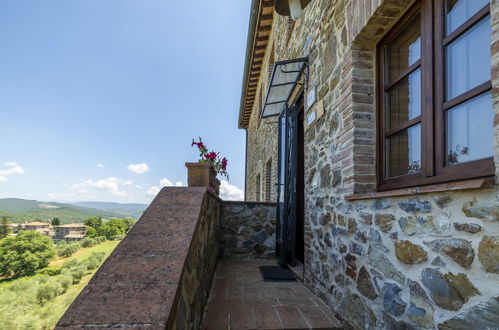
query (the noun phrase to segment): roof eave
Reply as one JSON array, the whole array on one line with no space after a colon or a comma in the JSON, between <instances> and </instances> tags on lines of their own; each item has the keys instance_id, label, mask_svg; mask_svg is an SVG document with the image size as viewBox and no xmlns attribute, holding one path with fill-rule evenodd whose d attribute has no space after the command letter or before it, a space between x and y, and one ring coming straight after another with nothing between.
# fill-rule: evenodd
<instances>
[{"instance_id":1,"label":"roof eave","mask_svg":"<svg viewBox=\"0 0 499 330\"><path fill-rule=\"evenodd\" d=\"M245 61L243 76L241 94L239 115L238 126L241 129L246 129L242 123L245 107L245 98L247 91L248 84L247 83L250 65L252 58L254 44L254 40L255 36L260 4L260 0L252 0L250 15L250 20L248 30Z\"/></svg>"}]
</instances>

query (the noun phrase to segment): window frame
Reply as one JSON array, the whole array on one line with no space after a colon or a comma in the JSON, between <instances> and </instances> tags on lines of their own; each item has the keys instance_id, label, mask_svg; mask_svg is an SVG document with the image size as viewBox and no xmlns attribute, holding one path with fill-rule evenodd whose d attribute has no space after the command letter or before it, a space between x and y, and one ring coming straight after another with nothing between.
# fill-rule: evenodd
<instances>
[{"instance_id":1,"label":"window frame","mask_svg":"<svg viewBox=\"0 0 499 330\"><path fill-rule=\"evenodd\" d=\"M255 201L257 202L261 202L261 175L257 173L255 183L256 184L255 191Z\"/></svg>"},{"instance_id":2,"label":"window frame","mask_svg":"<svg viewBox=\"0 0 499 330\"><path fill-rule=\"evenodd\" d=\"M491 80L445 102L445 47L467 32L490 13L490 3L481 9L447 36L445 36L445 0L420 0L415 3L389 31L377 45L377 133L377 166L378 190L380 191L462 180L493 176L495 172L493 157L471 161L446 167L445 161L446 157L445 111L492 89ZM421 124L421 172L412 174L408 174L386 178L386 137L402 132L419 123ZM420 67L421 72L421 115L402 124L397 129L385 130L387 114L386 109L386 92L406 78ZM390 43L419 12L420 16L421 55L419 60L405 70L391 82L387 82L387 58L384 50Z\"/></svg>"},{"instance_id":3,"label":"window frame","mask_svg":"<svg viewBox=\"0 0 499 330\"><path fill-rule=\"evenodd\" d=\"M264 198L265 202L271 202L272 192L272 158L268 158L270 159L266 162L265 169L265 187Z\"/></svg>"}]
</instances>

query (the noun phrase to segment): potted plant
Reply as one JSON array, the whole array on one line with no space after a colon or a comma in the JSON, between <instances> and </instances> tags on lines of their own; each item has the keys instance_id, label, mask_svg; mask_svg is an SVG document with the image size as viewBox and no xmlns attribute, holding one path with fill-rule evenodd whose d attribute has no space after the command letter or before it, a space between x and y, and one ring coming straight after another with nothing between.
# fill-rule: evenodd
<instances>
[{"instance_id":1,"label":"potted plant","mask_svg":"<svg viewBox=\"0 0 499 330\"><path fill-rule=\"evenodd\" d=\"M227 168L228 160L224 157L220 159L219 153L212 151L210 152L200 137L198 142L193 139L191 146L196 146L199 151L199 158L198 162L188 162L185 164L188 170L188 186L201 187L207 187L218 195L219 191L220 182L217 178L218 173L228 178Z\"/></svg>"}]
</instances>

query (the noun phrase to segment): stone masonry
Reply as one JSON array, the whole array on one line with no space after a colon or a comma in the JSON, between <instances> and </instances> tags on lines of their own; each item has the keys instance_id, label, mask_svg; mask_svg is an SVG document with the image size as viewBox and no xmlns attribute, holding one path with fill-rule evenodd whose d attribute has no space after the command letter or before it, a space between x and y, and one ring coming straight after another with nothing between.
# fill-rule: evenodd
<instances>
[{"instance_id":1,"label":"stone masonry","mask_svg":"<svg viewBox=\"0 0 499 330\"><path fill-rule=\"evenodd\" d=\"M499 212L498 175L491 181L478 180L405 189L380 193L376 191L376 117L375 92L376 44L414 2L398 0L314 0L304 11L302 17L295 22L291 31L288 18L275 14L270 41L263 61L264 66L273 48L276 61L310 56L310 85L317 89L317 100L324 103L324 115L305 131L305 283L326 303L356 329L371 328L468 329L467 325L484 329L497 327L499 318ZM248 127L247 200L254 200L255 192L252 180L261 172L267 158L277 152L277 119L259 120L259 105L256 101ZM491 4L492 28L492 80L494 100L495 155L496 173L499 174L499 45L499 1L493 0ZM260 86L267 86L268 72L264 69L260 78ZM278 172L274 161L273 173Z\"/></svg>"},{"instance_id":2,"label":"stone masonry","mask_svg":"<svg viewBox=\"0 0 499 330\"><path fill-rule=\"evenodd\" d=\"M276 221L276 208L274 203L238 202L225 201L223 205L223 211L220 224L222 238L220 255L223 257L230 257L240 259L266 259L273 258L275 254L276 234L275 235Z\"/></svg>"}]
</instances>

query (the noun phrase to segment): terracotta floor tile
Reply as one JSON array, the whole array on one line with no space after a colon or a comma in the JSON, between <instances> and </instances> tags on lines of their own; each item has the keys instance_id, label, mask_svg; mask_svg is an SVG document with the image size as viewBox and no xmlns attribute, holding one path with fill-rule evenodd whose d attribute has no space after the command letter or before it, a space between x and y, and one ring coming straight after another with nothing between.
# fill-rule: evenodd
<instances>
[{"instance_id":1,"label":"terracotta floor tile","mask_svg":"<svg viewBox=\"0 0 499 330\"><path fill-rule=\"evenodd\" d=\"M298 309L293 306L281 306L275 308L278 313L279 317L282 322L285 329L309 329L307 322L302 316Z\"/></svg>"},{"instance_id":2,"label":"terracotta floor tile","mask_svg":"<svg viewBox=\"0 0 499 330\"><path fill-rule=\"evenodd\" d=\"M322 306L300 306L298 308L305 319L306 319L308 324L314 329L342 329L341 324L332 316L326 315L321 307Z\"/></svg>"},{"instance_id":3,"label":"terracotta floor tile","mask_svg":"<svg viewBox=\"0 0 499 330\"><path fill-rule=\"evenodd\" d=\"M229 329L229 314L224 305L223 308L216 310L214 306L208 315L203 319L204 329L209 330L220 330Z\"/></svg>"},{"instance_id":4,"label":"terracotta floor tile","mask_svg":"<svg viewBox=\"0 0 499 330\"><path fill-rule=\"evenodd\" d=\"M222 330L226 329L225 318L221 315L228 315L230 330L253 329L277 330L282 329L311 329L311 323L319 329L336 329L337 324L332 311L317 298L300 282L264 282L257 268L262 265L275 265L275 261L247 260L233 260L223 259L219 262L210 295L206 316L205 329L216 329ZM311 320L305 319L304 315Z\"/></svg>"},{"instance_id":5,"label":"terracotta floor tile","mask_svg":"<svg viewBox=\"0 0 499 330\"><path fill-rule=\"evenodd\" d=\"M231 308L229 311L229 320L231 329L257 329L257 327L254 313L252 308Z\"/></svg>"},{"instance_id":6,"label":"terracotta floor tile","mask_svg":"<svg viewBox=\"0 0 499 330\"><path fill-rule=\"evenodd\" d=\"M274 308L254 307L254 313L257 329L282 329L283 327L282 321L280 319L277 312Z\"/></svg>"}]
</instances>

